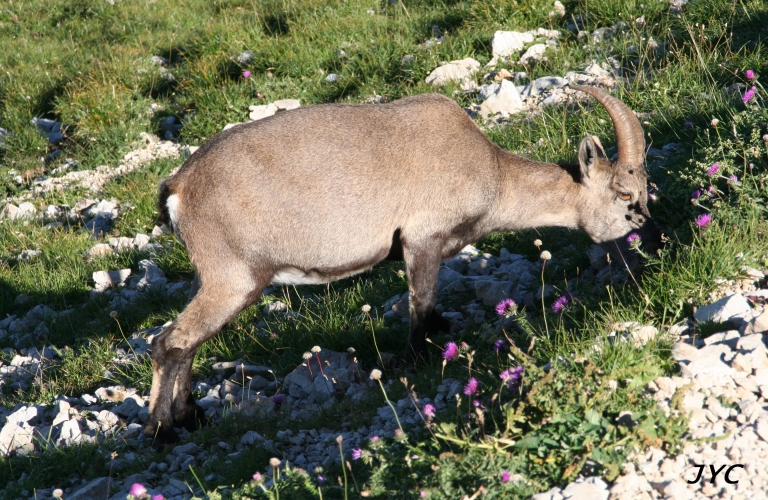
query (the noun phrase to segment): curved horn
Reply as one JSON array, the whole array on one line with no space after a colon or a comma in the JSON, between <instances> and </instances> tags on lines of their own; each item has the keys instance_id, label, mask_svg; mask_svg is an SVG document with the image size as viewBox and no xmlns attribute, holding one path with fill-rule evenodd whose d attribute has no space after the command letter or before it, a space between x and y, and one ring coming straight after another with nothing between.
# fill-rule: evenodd
<instances>
[{"instance_id":1,"label":"curved horn","mask_svg":"<svg viewBox=\"0 0 768 500\"><path fill-rule=\"evenodd\" d=\"M618 163L625 165L642 165L645 157L645 148L644 133L639 121L632 111L621 101L611 96L603 90L596 87L585 86L570 84L571 88L589 94L599 101L607 111L613 122L616 131L618 146Z\"/></svg>"}]
</instances>

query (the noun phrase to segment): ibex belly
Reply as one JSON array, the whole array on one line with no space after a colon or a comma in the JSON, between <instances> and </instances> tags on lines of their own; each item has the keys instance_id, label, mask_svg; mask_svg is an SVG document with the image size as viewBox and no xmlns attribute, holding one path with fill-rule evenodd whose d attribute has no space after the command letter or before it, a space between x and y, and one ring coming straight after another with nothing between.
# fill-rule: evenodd
<instances>
[{"instance_id":1,"label":"ibex belly","mask_svg":"<svg viewBox=\"0 0 768 500\"><path fill-rule=\"evenodd\" d=\"M272 279L272 284L287 285L310 285L323 284L358 274L370 269L373 266L369 265L358 269L353 269L343 272L329 273L325 273L318 271L304 271L300 269L292 267L287 267L282 269L275 274Z\"/></svg>"}]
</instances>

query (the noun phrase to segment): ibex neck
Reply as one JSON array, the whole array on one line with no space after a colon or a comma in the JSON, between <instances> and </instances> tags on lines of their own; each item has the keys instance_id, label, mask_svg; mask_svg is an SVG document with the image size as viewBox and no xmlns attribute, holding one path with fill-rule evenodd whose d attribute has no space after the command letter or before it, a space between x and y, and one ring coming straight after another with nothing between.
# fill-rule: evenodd
<instances>
[{"instance_id":1,"label":"ibex neck","mask_svg":"<svg viewBox=\"0 0 768 500\"><path fill-rule=\"evenodd\" d=\"M559 165L533 161L512 154L502 150L498 156L502 179L500 197L493 217L498 230L520 230L538 227L557 226L577 229L579 225L579 209L581 194L581 186L570 172Z\"/></svg>"}]
</instances>

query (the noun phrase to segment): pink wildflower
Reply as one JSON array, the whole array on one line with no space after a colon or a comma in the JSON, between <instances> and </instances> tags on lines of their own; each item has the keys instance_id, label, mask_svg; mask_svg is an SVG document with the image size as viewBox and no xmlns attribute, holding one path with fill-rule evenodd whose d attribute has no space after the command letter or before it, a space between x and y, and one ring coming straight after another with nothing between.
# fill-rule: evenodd
<instances>
[{"instance_id":1,"label":"pink wildflower","mask_svg":"<svg viewBox=\"0 0 768 500\"><path fill-rule=\"evenodd\" d=\"M433 419L436 414L436 408L431 404L426 404L423 409L423 412L427 419Z\"/></svg>"},{"instance_id":2,"label":"pink wildflower","mask_svg":"<svg viewBox=\"0 0 768 500\"><path fill-rule=\"evenodd\" d=\"M156 494L158 495L153 495L151 498L151 500L165 500L162 494Z\"/></svg>"},{"instance_id":3,"label":"pink wildflower","mask_svg":"<svg viewBox=\"0 0 768 500\"><path fill-rule=\"evenodd\" d=\"M361 458L362 454L362 449L360 448L354 448L352 452L352 458L353 460L357 460Z\"/></svg>"},{"instance_id":4,"label":"pink wildflower","mask_svg":"<svg viewBox=\"0 0 768 500\"><path fill-rule=\"evenodd\" d=\"M459 351L458 347L456 343L452 341L446 343L443 352L443 358L447 361L451 361L457 356Z\"/></svg>"},{"instance_id":5,"label":"pink wildflower","mask_svg":"<svg viewBox=\"0 0 768 500\"><path fill-rule=\"evenodd\" d=\"M503 339L497 339L494 344L494 349L496 353L499 353L504 347L506 343L507 342Z\"/></svg>"},{"instance_id":6,"label":"pink wildflower","mask_svg":"<svg viewBox=\"0 0 768 500\"><path fill-rule=\"evenodd\" d=\"M464 391L463 391L465 395L470 396L474 394L478 389L479 383L477 379L473 377L471 377L468 381L464 388Z\"/></svg>"},{"instance_id":7,"label":"pink wildflower","mask_svg":"<svg viewBox=\"0 0 768 500\"><path fill-rule=\"evenodd\" d=\"M250 77L251 76L251 72L247 70L243 72L242 77L246 79Z\"/></svg>"},{"instance_id":8,"label":"pink wildflower","mask_svg":"<svg viewBox=\"0 0 768 500\"><path fill-rule=\"evenodd\" d=\"M496 314L502 316L508 314L513 314L516 309L517 305L513 299L507 298L498 303L495 308Z\"/></svg>"},{"instance_id":9,"label":"pink wildflower","mask_svg":"<svg viewBox=\"0 0 768 500\"><path fill-rule=\"evenodd\" d=\"M508 471L504 470L502 470L501 477L502 483L507 483L510 481L511 475Z\"/></svg>"},{"instance_id":10,"label":"pink wildflower","mask_svg":"<svg viewBox=\"0 0 768 500\"><path fill-rule=\"evenodd\" d=\"M505 370L499 375L503 382L507 383L510 389L514 389L518 382L522 376L523 372L523 366L518 366L514 368L509 368Z\"/></svg>"},{"instance_id":11,"label":"pink wildflower","mask_svg":"<svg viewBox=\"0 0 768 500\"><path fill-rule=\"evenodd\" d=\"M567 293L556 299L554 303L552 304L552 308L553 312L558 313L562 312L566 305L571 302L571 297L570 293Z\"/></svg>"},{"instance_id":12,"label":"pink wildflower","mask_svg":"<svg viewBox=\"0 0 768 500\"><path fill-rule=\"evenodd\" d=\"M711 176L713 175L719 170L720 166L718 163L715 163L711 165L707 171L707 175Z\"/></svg>"},{"instance_id":13,"label":"pink wildflower","mask_svg":"<svg viewBox=\"0 0 768 500\"><path fill-rule=\"evenodd\" d=\"M635 242L640 242L641 238L639 234L634 232L627 236L626 241L631 244Z\"/></svg>"},{"instance_id":14,"label":"pink wildflower","mask_svg":"<svg viewBox=\"0 0 768 500\"><path fill-rule=\"evenodd\" d=\"M751 80L755 79L755 74L753 70L749 69L745 71L745 74L746 78Z\"/></svg>"},{"instance_id":15,"label":"pink wildflower","mask_svg":"<svg viewBox=\"0 0 768 500\"><path fill-rule=\"evenodd\" d=\"M257 482L257 483L262 481L263 477L261 473L257 472L252 475L253 481Z\"/></svg>"},{"instance_id":16,"label":"pink wildflower","mask_svg":"<svg viewBox=\"0 0 768 500\"><path fill-rule=\"evenodd\" d=\"M743 95L742 100L745 104L751 100L754 96L756 91L756 87L754 86L753 86Z\"/></svg>"},{"instance_id":17,"label":"pink wildflower","mask_svg":"<svg viewBox=\"0 0 768 500\"><path fill-rule=\"evenodd\" d=\"M142 498L147 495L147 491L145 486L139 483L134 483L131 488L129 492L129 494L133 496L138 498Z\"/></svg>"},{"instance_id":18,"label":"pink wildflower","mask_svg":"<svg viewBox=\"0 0 768 500\"><path fill-rule=\"evenodd\" d=\"M705 227L711 222L712 218L711 214L708 213L704 213L699 216L695 219L695 223L697 226L702 228Z\"/></svg>"}]
</instances>

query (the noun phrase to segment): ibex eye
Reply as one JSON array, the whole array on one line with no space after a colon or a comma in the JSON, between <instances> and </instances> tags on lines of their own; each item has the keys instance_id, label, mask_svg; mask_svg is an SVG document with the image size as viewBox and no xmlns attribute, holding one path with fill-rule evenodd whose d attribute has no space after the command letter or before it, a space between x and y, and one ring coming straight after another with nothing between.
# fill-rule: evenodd
<instances>
[{"instance_id":1,"label":"ibex eye","mask_svg":"<svg viewBox=\"0 0 768 500\"><path fill-rule=\"evenodd\" d=\"M631 199L631 195L629 193L623 192L619 192L618 195L621 199L625 201L629 201Z\"/></svg>"}]
</instances>

